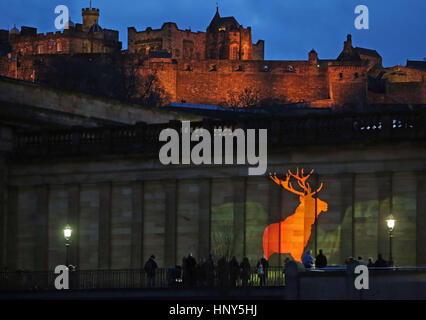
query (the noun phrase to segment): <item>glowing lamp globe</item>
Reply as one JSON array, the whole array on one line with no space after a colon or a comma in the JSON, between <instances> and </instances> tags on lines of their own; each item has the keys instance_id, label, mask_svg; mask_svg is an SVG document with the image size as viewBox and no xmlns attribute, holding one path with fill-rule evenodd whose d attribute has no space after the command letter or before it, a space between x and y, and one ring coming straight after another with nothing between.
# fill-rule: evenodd
<instances>
[{"instance_id":1,"label":"glowing lamp globe","mask_svg":"<svg viewBox=\"0 0 426 320\"><path fill-rule=\"evenodd\" d=\"M67 241L71 238L72 232L72 230L70 226L68 224L63 231L64 233L64 237Z\"/></svg>"},{"instance_id":2,"label":"glowing lamp globe","mask_svg":"<svg viewBox=\"0 0 426 320\"><path fill-rule=\"evenodd\" d=\"M388 229L391 231L394 229L395 225L395 221L393 217L391 216L386 220Z\"/></svg>"}]
</instances>

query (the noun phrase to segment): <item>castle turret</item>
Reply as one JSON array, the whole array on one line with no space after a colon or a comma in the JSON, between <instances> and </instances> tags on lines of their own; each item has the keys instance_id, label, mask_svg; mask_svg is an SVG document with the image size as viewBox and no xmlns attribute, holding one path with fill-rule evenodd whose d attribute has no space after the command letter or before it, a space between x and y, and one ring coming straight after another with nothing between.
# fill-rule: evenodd
<instances>
[{"instance_id":1,"label":"castle turret","mask_svg":"<svg viewBox=\"0 0 426 320\"><path fill-rule=\"evenodd\" d=\"M347 35L347 39L344 43L344 47L343 51L346 53L351 53L353 48L352 43L352 38L351 34L349 34Z\"/></svg>"},{"instance_id":2,"label":"castle turret","mask_svg":"<svg viewBox=\"0 0 426 320\"><path fill-rule=\"evenodd\" d=\"M318 65L318 56L317 52L313 49L309 52L309 64L314 65Z\"/></svg>"},{"instance_id":3,"label":"castle turret","mask_svg":"<svg viewBox=\"0 0 426 320\"><path fill-rule=\"evenodd\" d=\"M99 24L99 9L91 8L84 8L83 10L82 8L83 26L83 31L87 32L94 24Z\"/></svg>"}]
</instances>

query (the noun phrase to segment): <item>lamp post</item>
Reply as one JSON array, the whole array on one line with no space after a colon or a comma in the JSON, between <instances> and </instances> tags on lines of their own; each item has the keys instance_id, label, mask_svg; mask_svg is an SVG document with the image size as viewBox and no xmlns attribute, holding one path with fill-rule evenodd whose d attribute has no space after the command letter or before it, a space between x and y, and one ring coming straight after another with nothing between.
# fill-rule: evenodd
<instances>
[{"instance_id":1,"label":"lamp post","mask_svg":"<svg viewBox=\"0 0 426 320\"><path fill-rule=\"evenodd\" d=\"M390 215L388 219L386 221L389 233L389 241L390 253L389 262L389 266L393 266L392 248L392 244L393 230L395 226L395 221L392 215Z\"/></svg>"},{"instance_id":2,"label":"lamp post","mask_svg":"<svg viewBox=\"0 0 426 320\"><path fill-rule=\"evenodd\" d=\"M66 252L66 267L70 266L69 265L69 249L70 241L72 233L72 230L70 226L68 225L64 228L63 232L65 240Z\"/></svg>"}]
</instances>

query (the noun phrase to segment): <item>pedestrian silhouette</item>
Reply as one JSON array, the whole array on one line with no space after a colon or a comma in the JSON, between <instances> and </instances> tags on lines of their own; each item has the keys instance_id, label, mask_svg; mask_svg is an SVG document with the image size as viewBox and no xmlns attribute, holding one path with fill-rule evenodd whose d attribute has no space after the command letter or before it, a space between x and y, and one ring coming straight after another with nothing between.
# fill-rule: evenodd
<instances>
[{"instance_id":1,"label":"pedestrian silhouette","mask_svg":"<svg viewBox=\"0 0 426 320\"><path fill-rule=\"evenodd\" d=\"M378 255L378 259L376 261L374 265L376 267L387 267L388 265L387 261L383 259L382 255L380 252Z\"/></svg>"},{"instance_id":2,"label":"pedestrian silhouette","mask_svg":"<svg viewBox=\"0 0 426 320\"><path fill-rule=\"evenodd\" d=\"M251 267L249 261L247 257L244 257L243 260L240 265L240 271L242 282L243 287L249 286L248 285L248 284L250 277Z\"/></svg>"},{"instance_id":3,"label":"pedestrian silhouette","mask_svg":"<svg viewBox=\"0 0 426 320\"><path fill-rule=\"evenodd\" d=\"M308 249L305 253L302 258L302 262L304 266L304 267L308 269L313 267L314 265L314 259L311 254L312 252L312 250Z\"/></svg>"},{"instance_id":4,"label":"pedestrian silhouette","mask_svg":"<svg viewBox=\"0 0 426 320\"><path fill-rule=\"evenodd\" d=\"M268 270L269 264L267 260L265 259L265 255L263 255L261 259L258 262L256 267L257 269L257 273L260 280L260 286L264 286L266 284L266 280L268 275Z\"/></svg>"},{"instance_id":5,"label":"pedestrian silhouette","mask_svg":"<svg viewBox=\"0 0 426 320\"><path fill-rule=\"evenodd\" d=\"M235 256L233 256L229 264L230 274L230 282L231 286L235 287L239 278L239 264Z\"/></svg>"},{"instance_id":6,"label":"pedestrian silhouette","mask_svg":"<svg viewBox=\"0 0 426 320\"><path fill-rule=\"evenodd\" d=\"M324 250L320 249L318 254L315 260L315 267L318 268L325 268L327 265L327 259L325 255L324 256L323 251Z\"/></svg>"},{"instance_id":7,"label":"pedestrian silhouette","mask_svg":"<svg viewBox=\"0 0 426 320\"><path fill-rule=\"evenodd\" d=\"M148 287L154 287L155 285L155 280L156 270L158 267L157 263L155 261L155 256L153 255L152 254L146 263L145 262L144 270L147 276Z\"/></svg>"}]
</instances>

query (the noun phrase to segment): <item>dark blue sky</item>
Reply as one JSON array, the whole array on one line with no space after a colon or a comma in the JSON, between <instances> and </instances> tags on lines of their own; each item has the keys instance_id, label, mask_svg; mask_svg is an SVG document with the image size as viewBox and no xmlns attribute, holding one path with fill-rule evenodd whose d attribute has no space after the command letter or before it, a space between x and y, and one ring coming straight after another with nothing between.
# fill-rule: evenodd
<instances>
[{"instance_id":1,"label":"dark blue sky","mask_svg":"<svg viewBox=\"0 0 426 320\"><path fill-rule=\"evenodd\" d=\"M376 49L383 57L385 67L398 64L405 65L407 59L423 60L426 55L426 0L420 0L246 0L218 0L222 16L235 16L238 22L244 26L252 26L253 42L263 38L266 42L265 59L286 60L307 59L308 52L313 48L318 52L320 59L336 58L340 52L347 34L352 33L354 46ZM119 30L123 46L127 48L127 26L135 26L137 30L143 30L148 26L159 29L164 22L171 21L176 22L181 29L190 28L194 31L200 30L204 31L215 14L217 0L93 0L94 7L101 9L100 26ZM81 7L89 7L89 0L0 0L0 29L11 29L14 24L38 27L40 32L54 31L54 9L56 5L65 4L70 8L72 20L81 23ZM354 8L361 4L368 5L370 12L370 30L356 30L354 26Z\"/></svg>"}]
</instances>

